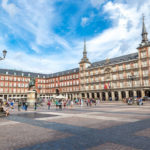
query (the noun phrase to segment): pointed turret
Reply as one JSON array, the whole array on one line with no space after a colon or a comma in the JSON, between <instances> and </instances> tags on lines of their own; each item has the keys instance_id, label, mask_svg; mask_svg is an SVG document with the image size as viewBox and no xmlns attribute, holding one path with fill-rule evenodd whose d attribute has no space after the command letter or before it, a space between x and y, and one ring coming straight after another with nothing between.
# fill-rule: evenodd
<instances>
[{"instance_id":1,"label":"pointed turret","mask_svg":"<svg viewBox=\"0 0 150 150\"><path fill-rule=\"evenodd\" d=\"M86 44L86 40L84 40L84 45L83 56L79 64L80 64L80 71L82 71L89 67L91 64L88 59L87 57Z\"/></svg>"},{"instance_id":2,"label":"pointed turret","mask_svg":"<svg viewBox=\"0 0 150 150\"><path fill-rule=\"evenodd\" d=\"M84 44L83 57L80 62L80 64L83 63L90 63L87 57L86 44L86 40L84 38Z\"/></svg>"},{"instance_id":3,"label":"pointed turret","mask_svg":"<svg viewBox=\"0 0 150 150\"><path fill-rule=\"evenodd\" d=\"M142 34L142 43L147 43L148 41L147 35L148 35L147 31L146 30L144 19L144 14L143 16L143 21Z\"/></svg>"}]
</instances>

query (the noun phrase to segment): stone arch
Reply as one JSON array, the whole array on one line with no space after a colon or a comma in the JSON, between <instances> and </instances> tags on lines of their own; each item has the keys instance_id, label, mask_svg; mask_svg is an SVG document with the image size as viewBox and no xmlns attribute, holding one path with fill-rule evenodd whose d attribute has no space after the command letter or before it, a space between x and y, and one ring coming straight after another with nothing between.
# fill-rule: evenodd
<instances>
[{"instance_id":1,"label":"stone arch","mask_svg":"<svg viewBox=\"0 0 150 150\"><path fill-rule=\"evenodd\" d=\"M105 101L106 100L106 96L105 92L102 92L102 101Z\"/></svg>"},{"instance_id":2,"label":"stone arch","mask_svg":"<svg viewBox=\"0 0 150 150\"><path fill-rule=\"evenodd\" d=\"M126 95L125 91L121 91L122 100L124 98L126 98Z\"/></svg>"},{"instance_id":3,"label":"stone arch","mask_svg":"<svg viewBox=\"0 0 150 150\"><path fill-rule=\"evenodd\" d=\"M142 97L141 91L137 90L139 91L136 91L137 97L139 97L137 98Z\"/></svg>"},{"instance_id":4,"label":"stone arch","mask_svg":"<svg viewBox=\"0 0 150 150\"><path fill-rule=\"evenodd\" d=\"M145 96L146 96L150 97L150 90L145 90Z\"/></svg>"},{"instance_id":5,"label":"stone arch","mask_svg":"<svg viewBox=\"0 0 150 150\"><path fill-rule=\"evenodd\" d=\"M114 92L115 100L116 101L120 100L119 99L119 96L118 91L116 91Z\"/></svg>"},{"instance_id":6,"label":"stone arch","mask_svg":"<svg viewBox=\"0 0 150 150\"><path fill-rule=\"evenodd\" d=\"M133 97L133 91L129 91L129 97Z\"/></svg>"}]
</instances>

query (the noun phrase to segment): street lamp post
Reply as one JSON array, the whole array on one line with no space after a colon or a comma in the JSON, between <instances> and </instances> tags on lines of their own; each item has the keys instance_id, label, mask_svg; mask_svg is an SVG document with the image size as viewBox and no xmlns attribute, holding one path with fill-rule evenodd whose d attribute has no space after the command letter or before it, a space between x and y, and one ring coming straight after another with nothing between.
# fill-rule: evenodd
<instances>
[{"instance_id":1,"label":"street lamp post","mask_svg":"<svg viewBox=\"0 0 150 150\"><path fill-rule=\"evenodd\" d=\"M3 50L3 57L0 57L0 60L4 60L6 56L7 52L6 50Z\"/></svg>"},{"instance_id":2,"label":"street lamp post","mask_svg":"<svg viewBox=\"0 0 150 150\"><path fill-rule=\"evenodd\" d=\"M136 76L132 74L133 75L129 75L128 78L131 82L132 90L132 99L134 94L133 87L133 81L135 80Z\"/></svg>"},{"instance_id":3,"label":"street lamp post","mask_svg":"<svg viewBox=\"0 0 150 150\"><path fill-rule=\"evenodd\" d=\"M3 57L0 57L0 61L5 59L7 52L6 50L3 50ZM4 111L2 107L2 102L0 100L0 117L2 113L3 115L3 111Z\"/></svg>"}]
</instances>

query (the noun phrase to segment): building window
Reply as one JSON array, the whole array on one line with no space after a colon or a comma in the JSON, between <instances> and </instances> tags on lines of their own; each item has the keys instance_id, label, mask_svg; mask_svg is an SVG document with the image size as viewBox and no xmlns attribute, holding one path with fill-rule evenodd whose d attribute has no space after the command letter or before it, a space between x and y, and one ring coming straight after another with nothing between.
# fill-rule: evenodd
<instances>
[{"instance_id":1,"label":"building window","mask_svg":"<svg viewBox=\"0 0 150 150\"><path fill-rule=\"evenodd\" d=\"M5 77L1 76L1 80L4 80L4 78Z\"/></svg>"},{"instance_id":2,"label":"building window","mask_svg":"<svg viewBox=\"0 0 150 150\"><path fill-rule=\"evenodd\" d=\"M138 68L138 63L135 63L133 64L134 68Z\"/></svg>"},{"instance_id":3,"label":"building window","mask_svg":"<svg viewBox=\"0 0 150 150\"><path fill-rule=\"evenodd\" d=\"M126 69L130 69L130 64L126 64Z\"/></svg>"},{"instance_id":4,"label":"building window","mask_svg":"<svg viewBox=\"0 0 150 150\"><path fill-rule=\"evenodd\" d=\"M93 75L93 72L91 70L90 75Z\"/></svg>"},{"instance_id":5,"label":"building window","mask_svg":"<svg viewBox=\"0 0 150 150\"><path fill-rule=\"evenodd\" d=\"M145 62L142 62L142 67L147 67L147 61L143 61Z\"/></svg>"},{"instance_id":6,"label":"building window","mask_svg":"<svg viewBox=\"0 0 150 150\"><path fill-rule=\"evenodd\" d=\"M123 79L123 74L119 74L120 79Z\"/></svg>"},{"instance_id":7,"label":"building window","mask_svg":"<svg viewBox=\"0 0 150 150\"><path fill-rule=\"evenodd\" d=\"M96 89L99 89L99 85L96 85Z\"/></svg>"},{"instance_id":8,"label":"building window","mask_svg":"<svg viewBox=\"0 0 150 150\"><path fill-rule=\"evenodd\" d=\"M149 85L149 81L148 80L144 80L144 85L147 86Z\"/></svg>"},{"instance_id":9,"label":"building window","mask_svg":"<svg viewBox=\"0 0 150 150\"><path fill-rule=\"evenodd\" d=\"M142 52L141 54L141 58L145 58L146 56L146 52Z\"/></svg>"},{"instance_id":10,"label":"building window","mask_svg":"<svg viewBox=\"0 0 150 150\"><path fill-rule=\"evenodd\" d=\"M98 74L98 70L96 70L95 72L96 76Z\"/></svg>"},{"instance_id":11,"label":"building window","mask_svg":"<svg viewBox=\"0 0 150 150\"><path fill-rule=\"evenodd\" d=\"M119 70L123 70L123 66L119 66Z\"/></svg>"},{"instance_id":12,"label":"building window","mask_svg":"<svg viewBox=\"0 0 150 150\"><path fill-rule=\"evenodd\" d=\"M143 76L148 76L148 70L143 70Z\"/></svg>"}]
</instances>

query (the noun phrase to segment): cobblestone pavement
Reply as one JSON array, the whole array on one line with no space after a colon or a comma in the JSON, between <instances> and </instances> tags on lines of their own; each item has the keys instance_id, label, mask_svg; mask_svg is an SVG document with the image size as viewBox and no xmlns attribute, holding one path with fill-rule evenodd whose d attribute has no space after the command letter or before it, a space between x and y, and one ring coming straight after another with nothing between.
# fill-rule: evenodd
<instances>
[{"instance_id":1,"label":"cobblestone pavement","mask_svg":"<svg viewBox=\"0 0 150 150\"><path fill-rule=\"evenodd\" d=\"M146 103L142 106L133 105L129 106L123 103L119 102L106 102L104 103L100 103L99 105L90 107L82 106L84 107L76 106L72 108L67 108L61 111L56 110L54 106L48 111L46 106L40 107L35 111L31 108L26 112L22 111L18 112L16 108L11 111L11 115L6 118L0 118L0 150L150 150L150 103Z\"/></svg>"}]
</instances>

